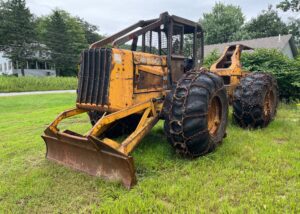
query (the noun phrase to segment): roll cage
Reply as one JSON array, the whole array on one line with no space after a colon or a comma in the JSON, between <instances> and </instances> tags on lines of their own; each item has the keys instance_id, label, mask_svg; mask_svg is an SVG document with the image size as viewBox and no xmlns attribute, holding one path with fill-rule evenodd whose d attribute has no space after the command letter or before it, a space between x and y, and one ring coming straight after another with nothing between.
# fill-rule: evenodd
<instances>
[{"instance_id":1,"label":"roll cage","mask_svg":"<svg viewBox=\"0 0 300 214\"><path fill-rule=\"evenodd\" d=\"M180 17L168 14L168 12L161 13L159 19L142 20L106 38L96 42L90 45L90 48L100 48L109 46L115 48L128 49L134 51L139 51L158 55L167 56L168 67L175 82L181 74L183 69L185 71L202 65L203 59L203 30L200 24Z\"/></svg>"}]
</instances>

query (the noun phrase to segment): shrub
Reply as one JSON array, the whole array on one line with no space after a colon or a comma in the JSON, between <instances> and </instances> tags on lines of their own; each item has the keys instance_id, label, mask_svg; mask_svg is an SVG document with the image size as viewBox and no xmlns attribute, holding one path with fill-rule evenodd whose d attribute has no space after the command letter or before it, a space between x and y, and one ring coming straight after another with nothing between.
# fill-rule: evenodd
<instances>
[{"instance_id":1,"label":"shrub","mask_svg":"<svg viewBox=\"0 0 300 214\"><path fill-rule=\"evenodd\" d=\"M258 71L267 72L273 74L276 78L278 82L280 97L281 99L289 101L294 100L300 100L300 56L296 59L291 59L287 57L277 50L275 49L256 49L255 51L249 52L243 52L241 61L243 65L244 70L253 72L254 71ZM204 59L204 66L208 68L219 58L219 55L215 50Z\"/></svg>"},{"instance_id":2,"label":"shrub","mask_svg":"<svg viewBox=\"0 0 300 214\"><path fill-rule=\"evenodd\" d=\"M276 78L278 82L280 97L289 101L289 100L300 99L300 60L295 59L291 59L287 57L280 52L274 49L258 49L251 53L243 53L242 58L243 66L245 70L254 71L260 71L272 73Z\"/></svg>"},{"instance_id":3,"label":"shrub","mask_svg":"<svg viewBox=\"0 0 300 214\"><path fill-rule=\"evenodd\" d=\"M210 68L213 63L215 63L220 56L220 54L216 51L218 50L213 50L211 53L204 58L204 64L203 66L207 68Z\"/></svg>"}]
</instances>

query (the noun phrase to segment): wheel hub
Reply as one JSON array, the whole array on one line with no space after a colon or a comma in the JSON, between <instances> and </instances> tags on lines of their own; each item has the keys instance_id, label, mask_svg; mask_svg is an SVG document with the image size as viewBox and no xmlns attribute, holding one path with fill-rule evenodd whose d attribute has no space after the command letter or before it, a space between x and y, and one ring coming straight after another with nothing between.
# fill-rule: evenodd
<instances>
[{"instance_id":1,"label":"wheel hub","mask_svg":"<svg viewBox=\"0 0 300 214\"><path fill-rule=\"evenodd\" d=\"M213 97L213 98L210 103L210 105L208 111L208 130L210 134L212 136L216 134L220 124L222 113L221 109L222 109L221 103L218 97Z\"/></svg>"},{"instance_id":2,"label":"wheel hub","mask_svg":"<svg viewBox=\"0 0 300 214\"><path fill-rule=\"evenodd\" d=\"M265 97L264 104L264 115L266 118L270 118L273 111L274 101L274 95L271 89L270 91L268 91Z\"/></svg>"}]
</instances>

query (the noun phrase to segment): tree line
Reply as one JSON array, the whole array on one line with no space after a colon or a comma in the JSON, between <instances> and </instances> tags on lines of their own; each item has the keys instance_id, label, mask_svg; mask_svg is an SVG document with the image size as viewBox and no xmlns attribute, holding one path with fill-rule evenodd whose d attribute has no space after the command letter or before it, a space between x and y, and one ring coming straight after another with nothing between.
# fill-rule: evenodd
<instances>
[{"instance_id":1,"label":"tree line","mask_svg":"<svg viewBox=\"0 0 300 214\"><path fill-rule=\"evenodd\" d=\"M80 52L90 44L104 37L98 33L99 28L79 17L73 16L64 10L56 9L46 16L37 17L31 13L24 0L0 0L0 51L3 51L7 57L11 59L13 63L17 63L23 74L27 59L35 57L37 52L42 52L46 55L50 56L51 61L54 65L58 76L71 76L76 75L79 56ZM212 44L270 36L275 36L282 34L292 33L299 48L300 45L300 18L290 17L288 23L283 22L278 14L277 10L271 6L266 10L263 10L258 16L246 22L245 17L240 7L230 4L216 3L211 12L202 14L204 15L199 21L203 26L205 30L205 44ZM284 11L291 11L295 13L300 12L299 4L300 0L284 0L275 7Z\"/></svg>"},{"instance_id":2,"label":"tree line","mask_svg":"<svg viewBox=\"0 0 300 214\"><path fill-rule=\"evenodd\" d=\"M284 22L278 14L278 12L271 4L266 10L262 10L256 17L247 22L245 21L245 17L240 7L231 4L227 5L220 3L216 3L211 12L203 14L203 18L199 21L205 29L205 44L211 44L224 43L234 41L274 36L278 36L280 34L285 34L292 33L299 49L300 46L300 18L289 17L287 23ZM285 12L287 11L291 11L295 14L300 11L300 0L284 0L275 7Z\"/></svg>"},{"instance_id":3,"label":"tree line","mask_svg":"<svg viewBox=\"0 0 300 214\"><path fill-rule=\"evenodd\" d=\"M73 16L65 11L58 9L53 10L50 15L37 17L32 14L27 6L25 0L10 0L6 1L0 0L0 51L3 51L8 58L15 64L17 63L22 72L23 76L27 59L35 58L37 53L43 53L41 57L50 58L55 67L58 76L72 76L76 75L80 52L90 44L103 38L98 32L98 27L90 23L79 17Z\"/></svg>"}]
</instances>

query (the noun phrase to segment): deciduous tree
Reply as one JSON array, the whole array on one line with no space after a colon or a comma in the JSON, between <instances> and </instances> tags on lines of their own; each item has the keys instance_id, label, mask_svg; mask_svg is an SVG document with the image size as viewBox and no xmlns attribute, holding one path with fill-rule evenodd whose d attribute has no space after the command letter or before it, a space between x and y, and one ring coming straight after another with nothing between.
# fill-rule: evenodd
<instances>
[{"instance_id":1,"label":"deciduous tree","mask_svg":"<svg viewBox=\"0 0 300 214\"><path fill-rule=\"evenodd\" d=\"M290 10L294 12L296 12L300 11L300 0L285 0L281 2L277 5L277 8L279 8L283 10L283 11L287 11Z\"/></svg>"},{"instance_id":2,"label":"deciduous tree","mask_svg":"<svg viewBox=\"0 0 300 214\"><path fill-rule=\"evenodd\" d=\"M83 19L81 18L77 18L78 22L81 24L84 31L86 40L87 40L88 44L91 44L95 42L104 38L103 36L96 32L100 29L95 25L91 24Z\"/></svg>"},{"instance_id":3,"label":"deciduous tree","mask_svg":"<svg viewBox=\"0 0 300 214\"><path fill-rule=\"evenodd\" d=\"M293 34L297 47L300 48L300 18L290 17L289 18L288 25L288 29L289 33ZM285 12L290 11L297 13L300 11L300 0L295 0L287 1L289 0L285 0L276 6Z\"/></svg>"},{"instance_id":4,"label":"deciduous tree","mask_svg":"<svg viewBox=\"0 0 300 214\"><path fill-rule=\"evenodd\" d=\"M230 41L232 36L238 31L239 31L244 22L244 16L242 12L240 7L231 5L226 5L222 3L216 3L212 10L212 12L203 14L203 19L200 20L200 22L203 26L205 31L205 44L212 44L228 42Z\"/></svg>"},{"instance_id":5,"label":"deciduous tree","mask_svg":"<svg viewBox=\"0 0 300 214\"><path fill-rule=\"evenodd\" d=\"M260 14L255 18L249 21L251 22L246 23L244 29L248 32L252 33L252 38L268 37L272 36L276 36L280 34L286 34L288 33L288 29L286 24L282 21L278 14L278 12L273 9L272 10L272 6L269 6L268 10L263 10L261 14Z\"/></svg>"}]
</instances>

